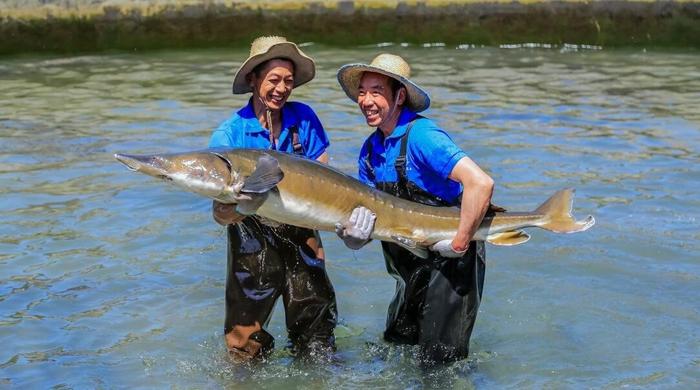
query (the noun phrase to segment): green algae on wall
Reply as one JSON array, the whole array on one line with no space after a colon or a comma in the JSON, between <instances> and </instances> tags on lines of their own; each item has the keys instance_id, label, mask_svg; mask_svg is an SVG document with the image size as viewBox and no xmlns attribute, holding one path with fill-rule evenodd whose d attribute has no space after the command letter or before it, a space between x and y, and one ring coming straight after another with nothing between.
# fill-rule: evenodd
<instances>
[{"instance_id":1,"label":"green algae on wall","mask_svg":"<svg viewBox=\"0 0 700 390\"><path fill-rule=\"evenodd\" d=\"M445 1L383 2L361 1L320 1L230 2L211 0L189 1L147 1L133 2L62 0L63 8L52 4L50 0L42 0L49 6L8 7L9 0L0 0L0 5L5 5L0 12L0 54L28 52L77 52L111 50L139 50L163 48L247 46L252 38L265 34L280 34L300 42L309 41L334 45L351 45L386 42L465 44L488 45L513 44L534 42L560 45L565 43L610 46L648 46L700 48L700 2L642 1L547 2L543 1L501 2Z\"/></svg>"}]
</instances>

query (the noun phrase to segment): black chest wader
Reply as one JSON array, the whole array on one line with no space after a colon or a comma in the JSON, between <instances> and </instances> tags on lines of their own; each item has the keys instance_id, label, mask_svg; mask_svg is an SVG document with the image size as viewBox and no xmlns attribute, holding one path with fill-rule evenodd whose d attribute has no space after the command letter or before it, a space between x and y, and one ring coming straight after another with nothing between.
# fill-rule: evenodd
<instances>
[{"instance_id":1,"label":"black chest wader","mask_svg":"<svg viewBox=\"0 0 700 390\"><path fill-rule=\"evenodd\" d=\"M485 257L484 242L472 240L465 255L460 258L445 258L431 251L428 259L421 259L395 243L381 242L387 270L396 280L396 292L389 306L384 338L388 341L405 344L419 344L421 362L428 365L453 361L468 357L469 342L480 303L483 288L485 271ZM395 164L398 182L377 182L370 161L372 152L370 143L366 163L370 179L375 182L377 188L398 197L428 205L451 207L460 205L460 199L448 201L428 193L406 178L406 153L408 139L412 124L411 123L401 141L401 148Z\"/></svg>"},{"instance_id":2,"label":"black chest wader","mask_svg":"<svg viewBox=\"0 0 700 390\"><path fill-rule=\"evenodd\" d=\"M284 303L287 330L293 353L311 352L318 350L331 351L335 349L334 330L337 318L337 309L334 289L326 273L324 261L316 258L314 250L305 243L309 238L318 237L315 231L288 225L272 227L262 222L258 217L252 216L227 227L228 239L228 260L227 265L225 334L231 332L236 325L249 326L259 323L262 328L267 326L277 298L281 295ZM235 354L247 354L250 358L267 353L274 348L274 338L263 329L252 334L250 339L262 345L261 349L250 356L246 348L236 350ZM294 154L304 155L303 148L299 142L297 127L292 127Z\"/></svg>"}]
</instances>

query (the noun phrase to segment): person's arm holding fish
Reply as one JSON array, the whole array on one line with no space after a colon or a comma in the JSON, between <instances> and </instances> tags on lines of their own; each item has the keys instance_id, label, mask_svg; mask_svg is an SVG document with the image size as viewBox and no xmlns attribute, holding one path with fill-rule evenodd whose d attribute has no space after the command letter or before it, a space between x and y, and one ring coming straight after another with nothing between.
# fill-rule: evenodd
<instances>
[{"instance_id":1,"label":"person's arm holding fish","mask_svg":"<svg viewBox=\"0 0 700 390\"><path fill-rule=\"evenodd\" d=\"M464 190L462 196L459 228L455 237L451 240L441 240L429 248L444 257L460 257L465 253L489 206L494 186L494 180L468 157L463 157L454 167L448 177L451 180L461 183ZM355 250L359 249L371 241L370 237L374 227L376 216L372 211L364 207L356 207L346 223L336 225L336 233L344 242L347 247Z\"/></svg>"},{"instance_id":2,"label":"person's arm holding fish","mask_svg":"<svg viewBox=\"0 0 700 390\"><path fill-rule=\"evenodd\" d=\"M216 222L221 225L224 226L237 223L243 220L247 216L236 212L235 207L237 206L234 204L225 204L214 200L212 208L213 212L213 217Z\"/></svg>"},{"instance_id":3,"label":"person's arm holding fish","mask_svg":"<svg viewBox=\"0 0 700 390\"><path fill-rule=\"evenodd\" d=\"M430 247L431 250L438 252L444 257L461 257L467 250L472 239L489 207L494 187L494 180L488 175L475 163L467 156L461 158L449 174L448 179L461 183L463 190L460 211L460 221L456 236L451 240L441 240Z\"/></svg>"},{"instance_id":4,"label":"person's arm holding fish","mask_svg":"<svg viewBox=\"0 0 700 390\"><path fill-rule=\"evenodd\" d=\"M430 246L430 250L437 252L443 257L459 257L463 256L489 207L494 187L494 180L487 174L470 158L461 153L462 156L454 166L447 177L447 179L460 183L463 189L460 210L460 220L457 233L453 239L440 241ZM376 215L370 210L364 207L356 207L345 223L336 224L336 233L344 242L347 247L355 250L359 249L371 241L370 237L373 231ZM367 169L363 161L359 161L359 172L360 180L366 182ZM442 142L453 143L447 136ZM426 169L432 169L430 164L424 164ZM436 141L435 136L440 137L441 133L433 136L432 141ZM422 155L421 151L416 151L416 157Z\"/></svg>"},{"instance_id":5,"label":"person's arm holding fish","mask_svg":"<svg viewBox=\"0 0 700 390\"><path fill-rule=\"evenodd\" d=\"M213 200L212 210L213 218L218 224L225 226L237 223L243 220L247 216L236 212L235 208L237 204L226 204ZM212 135L209 145L211 147L230 148L234 146L225 129L229 126L229 121L224 121Z\"/></svg>"},{"instance_id":6,"label":"person's arm holding fish","mask_svg":"<svg viewBox=\"0 0 700 390\"><path fill-rule=\"evenodd\" d=\"M314 115L311 121L305 123L304 130L314 134L314 137L307 137L307 143L303 145L305 149L314 155L318 154L315 160L327 165L329 159L329 155L326 149L328 145L328 141L321 124L317 117ZM226 204L214 200L212 208L213 219L219 224L223 226L237 223L243 220L247 216L236 211L236 204ZM216 131L212 137L210 144L219 147L233 147L231 140L227 137L225 132ZM226 126L225 122L222 126Z\"/></svg>"},{"instance_id":7,"label":"person's arm holding fish","mask_svg":"<svg viewBox=\"0 0 700 390\"><path fill-rule=\"evenodd\" d=\"M358 250L371 241L370 236L374 229L374 225L376 218L376 214L367 208L361 206L355 208L348 219L345 223L337 223L335 227L336 234L341 238L347 247L354 250ZM360 180L370 186L374 186L370 179L368 180L369 174L363 160L361 158L358 162L358 175ZM366 144L362 148L363 152L366 148Z\"/></svg>"}]
</instances>

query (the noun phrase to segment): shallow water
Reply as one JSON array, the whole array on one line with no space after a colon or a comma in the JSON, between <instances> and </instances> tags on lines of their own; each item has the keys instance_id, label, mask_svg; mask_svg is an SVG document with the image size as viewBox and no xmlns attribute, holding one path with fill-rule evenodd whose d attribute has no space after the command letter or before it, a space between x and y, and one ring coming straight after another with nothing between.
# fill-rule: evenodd
<instances>
[{"instance_id":1,"label":"shallow water","mask_svg":"<svg viewBox=\"0 0 700 390\"><path fill-rule=\"evenodd\" d=\"M346 51L310 45L304 49L318 61L317 79L294 92L293 98L313 105L331 136L331 165L354 175L357 150L369 132L356 107L344 96L335 80L335 70L346 62L367 61L383 49L410 57L416 80L432 94L433 106L428 112L497 182L494 202L514 210L531 210L559 187L577 188L574 211L577 216L595 215L598 224L586 233L565 236L532 231L533 239L525 245L507 248L488 247L487 281L468 360L430 371L418 369L412 348L390 346L381 340L387 305L393 293L393 280L386 274L377 242L354 254L332 236L324 233L330 275L337 292L340 316L337 362L313 365L294 360L282 347L286 340L282 307L277 307L269 328L279 346L270 361L255 367L235 367L227 358L222 338L225 271L225 235L210 217L210 202L126 170L111 157L116 152L140 153L189 150L205 147L212 129L247 99L229 94L232 72L246 52L191 51L68 57L26 57L0 60L0 342L0 386L32 388L64 387L397 388L572 388L691 388L700 385L700 228L700 53L540 48L364 47Z\"/></svg>"}]
</instances>

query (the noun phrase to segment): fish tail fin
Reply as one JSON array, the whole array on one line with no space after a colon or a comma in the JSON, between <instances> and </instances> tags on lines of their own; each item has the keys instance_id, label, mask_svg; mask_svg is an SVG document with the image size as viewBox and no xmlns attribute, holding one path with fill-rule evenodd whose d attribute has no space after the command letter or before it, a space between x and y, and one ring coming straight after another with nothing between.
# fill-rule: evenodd
<instances>
[{"instance_id":1,"label":"fish tail fin","mask_svg":"<svg viewBox=\"0 0 700 390\"><path fill-rule=\"evenodd\" d=\"M571 213L573 202L573 195L575 191L573 188L567 188L557 192L535 210L535 213L543 215L543 223L537 225L543 229L558 233L572 233L584 231L588 229L595 224L595 220L593 216L589 216L583 220L579 221L575 220Z\"/></svg>"}]
</instances>

